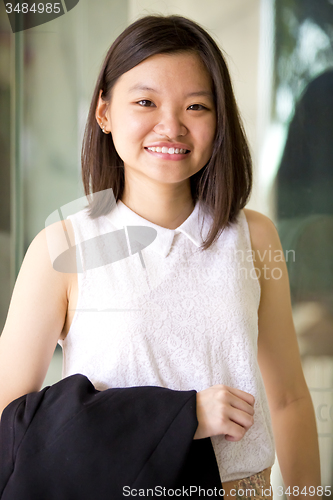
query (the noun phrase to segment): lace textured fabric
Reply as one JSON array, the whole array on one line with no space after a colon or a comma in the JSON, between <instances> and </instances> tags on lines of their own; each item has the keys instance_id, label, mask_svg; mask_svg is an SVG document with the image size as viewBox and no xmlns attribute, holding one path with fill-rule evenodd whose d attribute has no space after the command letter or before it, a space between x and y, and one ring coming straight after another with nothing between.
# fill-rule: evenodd
<instances>
[{"instance_id":1,"label":"lace textured fabric","mask_svg":"<svg viewBox=\"0 0 333 500\"><path fill-rule=\"evenodd\" d=\"M99 390L115 387L154 385L177 390L202 390L216 384L222 384L251 393L255 398L255 423L240 442L227 442L223 436L212 437L222 482L247 477L271 466L275 457L274 442L267 400L257 360L258 312L260 297L260 286L254 269L248 224L244 212L240 211L236 222L225 229L215 243L204 252L199 248L210 227L211 218L198 203L186 221L175 230L160 227L140 217L119 200L110 214L91 220L85 209L69 217L73 225L78 255L82 262L83 272L78 273L78 302L70 330L65 340L59 340L63 350L63 377L79 372L86 375ZM150 226L157 230L156 240L141 251L144 267L138 253L95 269L85 270L89 255L80 242L133 225ZM101 261L107 261L108 246L99 238L93 250L100 254Z\"/></svg>"}]
</instances>

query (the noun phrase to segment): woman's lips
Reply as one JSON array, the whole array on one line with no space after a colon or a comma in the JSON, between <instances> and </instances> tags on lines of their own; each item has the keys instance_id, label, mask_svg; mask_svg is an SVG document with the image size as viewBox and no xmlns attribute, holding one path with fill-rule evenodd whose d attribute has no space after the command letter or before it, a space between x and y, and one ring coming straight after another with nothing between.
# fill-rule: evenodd
<instances>
[{"instance_id":1,"label":"woman's lips","mask_svg":"<svg viewBox=\"0 0 333 500\"><path fill-rule=\"evenodd\" d=\"M182 160L189 156L191 152L181 154L181 153L175 154L177 153L172 154L153 151L149 150L148 148L144 148L148 153L158 158L159 158L172 161Z\"/></svg>"}]
</instances>

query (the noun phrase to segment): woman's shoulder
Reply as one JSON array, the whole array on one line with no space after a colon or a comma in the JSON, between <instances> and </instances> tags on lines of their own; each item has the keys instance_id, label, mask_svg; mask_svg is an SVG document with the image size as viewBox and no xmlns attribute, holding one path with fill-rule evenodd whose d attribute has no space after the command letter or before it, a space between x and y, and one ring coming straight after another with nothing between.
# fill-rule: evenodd
<instances>
[{"instance_id":1,"label":"woman's shoulder","mask_svg":"<svg viewBox=\"0 0 333 500\"><path fill-rule=\"evenodd\" d=\"M275 228L274 222L267 216L262 213L252 209L246 208L244 208L243 211L245 215L249 225L253 229L258 231L261 230L263 231Z\"/></svg>"},{"instance_id":2,"label":"woman's shoulder","mask_svg":"<svg viewBox=\"0 0 333 500\"><path fill-rule=\"evenodd\" d=\"M90 217L88 208L86 208L68 216L66 223L69 221L71 229L77 243L84 241L99 235L107 233L115 227L113 226L110 213L94 217Z\"/></svg>"},{"instance_id":3,"label":"woman's shoulder","mask_svg":"<svg viewBox=\"0 0 333 500\"><path fill-rule=\"evenodd\" d=\"M68 247L75 245L75 238L73 225L70 219L60 220L49 225L38 233L32 242L30 246L35 248L35 252L47 252L52 264L54 262L55 258L68 249Z\"/></svg>"},{"instance_id":4,"label":"woman's shoulder","mask_svg":"<svg viewBox=\"0 0 333 500\"><path fill-rule=\"evenodd\" d=\"M248 208L244 208L243 211L245 215L248 225L250 234L251 242L253 250L258 251L266 250L276 248L280 248L281 245L277 229L273 221L267 216L257 211Z\"/></svg>"}]
</instances>

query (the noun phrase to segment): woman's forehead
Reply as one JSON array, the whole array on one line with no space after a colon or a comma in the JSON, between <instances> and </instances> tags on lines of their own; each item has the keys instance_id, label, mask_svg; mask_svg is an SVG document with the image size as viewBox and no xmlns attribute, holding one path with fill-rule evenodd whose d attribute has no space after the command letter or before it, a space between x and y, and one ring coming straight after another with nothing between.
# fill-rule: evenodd
<instances>
[{"instance_id":1,"label":"woman's forehead","mask_svg":"<svg viewBox=\"0 0 333 500\"><path fill-rule=\"evenodd\" d=\"M131 93L142 90L152 91L159 90L153 87L159 86L161 89L166 86L174 84L180 86L185 86L189 85L193 88L193 92L198 91L206 92L210 98L212 95L212 81L209 73L199 55L192 52L179 52L168 54L157 54L149 57L122 75L118 79L117 83Z\"/></svg>"}]
</instances>

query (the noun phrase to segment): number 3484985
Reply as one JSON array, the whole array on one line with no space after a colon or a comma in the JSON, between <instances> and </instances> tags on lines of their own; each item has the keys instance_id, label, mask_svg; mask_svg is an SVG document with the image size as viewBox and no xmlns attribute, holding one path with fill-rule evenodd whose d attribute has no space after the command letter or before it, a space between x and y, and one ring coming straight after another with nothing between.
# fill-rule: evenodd
<instances>
[{"instance_id":1,"label":"number 3484985","mask_svg":"<svg viewBox=\"0 0 333 500\"><path fill-rule=\"evenodd\" d=\"M11 13L27 13L29 12L37 14L40 13L60 13L61 11L60 6L60 2L56 3L34 3L29 7L28 3L24 2L17 2L16 4L10 3L5 4L6 9L6 13L10 14Z\"/></svg>"},{"instance_id":2,"label":"number 3484985","mask_svg":"<svg viewBox=\"0 0 333 500\"><path fill-rule=\"evenodd\" d=\"M331 496L331 487L329 486L318 486L317 488L314 486L305 487L302 489L297 486L292 487L288 487L285 491L281 485L277 489L277 494L278 496L282 496L283 494L296 496L300 495L304 495L315 496L315 495L322 496Z\"/></svg>"}]
</instances>

